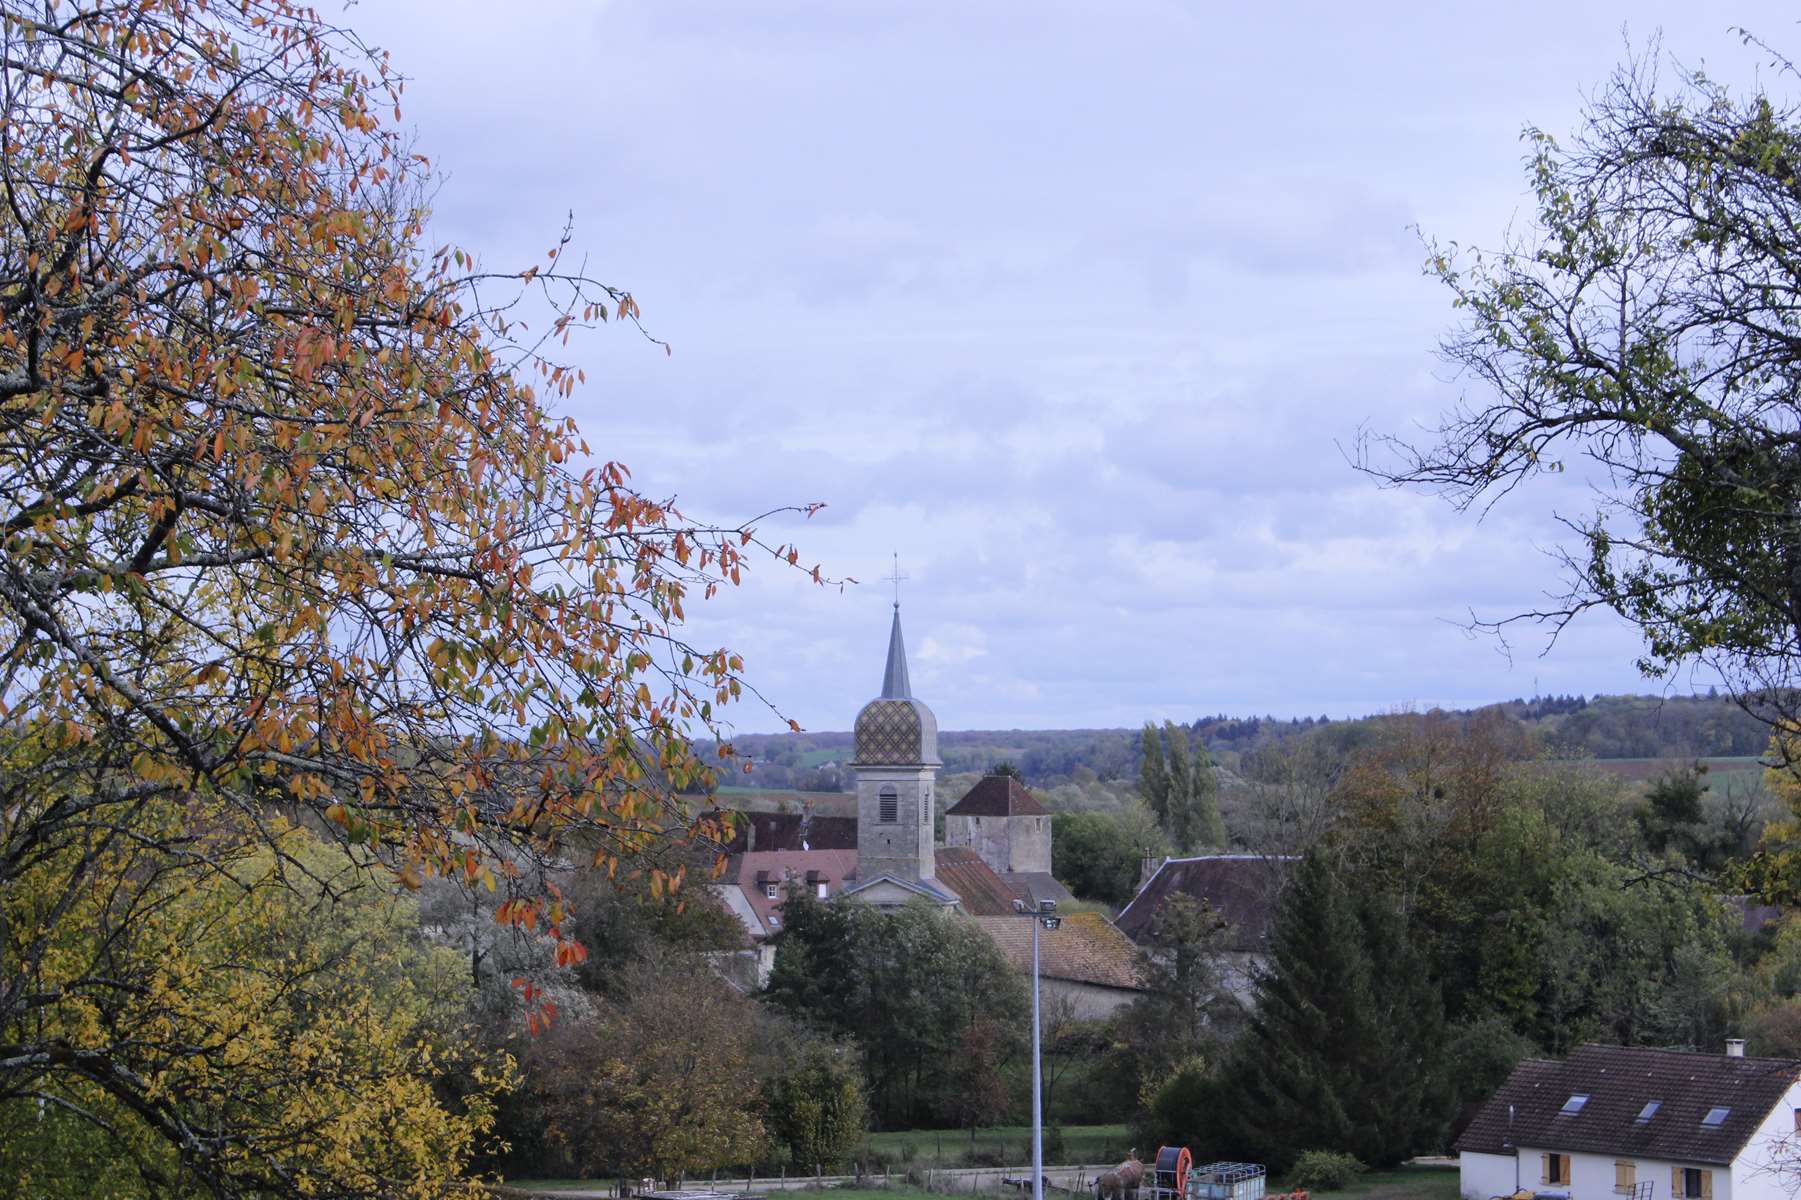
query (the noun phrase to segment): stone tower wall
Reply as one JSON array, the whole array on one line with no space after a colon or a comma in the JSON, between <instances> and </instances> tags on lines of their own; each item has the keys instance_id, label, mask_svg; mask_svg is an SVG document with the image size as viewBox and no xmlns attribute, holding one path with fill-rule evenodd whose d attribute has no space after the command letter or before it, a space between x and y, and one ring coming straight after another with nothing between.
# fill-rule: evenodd
<instances>
[{"instance_id":1,"label":"stone tower wall","mask_svg":"<svg viewBox=\"0 0 1801 1200\"><path fill-rule=\"evenodd\" d=\"M858 767L857 772L858 824L858 853L857 878L867 881L885 873L906 880L932 880L935 876L933 805L936 768L930 765L910 767ZM893 787L897 794L897 821L882 821L881 800L883 789Z\"/></svg>"}]
</instances>

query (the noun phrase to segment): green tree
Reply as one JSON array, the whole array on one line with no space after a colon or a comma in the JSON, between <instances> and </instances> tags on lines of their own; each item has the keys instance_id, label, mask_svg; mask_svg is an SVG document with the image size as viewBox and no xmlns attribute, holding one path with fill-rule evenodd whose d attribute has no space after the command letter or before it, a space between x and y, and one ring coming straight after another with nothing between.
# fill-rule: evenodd
<instances>
[{"instance_id":1,"label":"green tree","mask_svg":"<svg viewBox=\"0 0 1801 1200\"><path fill-rule=\"evenodd\" d=\"M786 1051L777 1072L763 1081L762 1092L770 1134L792 1168L807 1173L819 1165L834 1171L848 1163L867 1131L869 1114L863 1079L853 1049L814 1039L802 1039Z\"/></svg>"},{"instance_id":2,"label":"green tree","mask_svg":"<svg viewBox=\"0 0 1801 1200\"><path fill-rule=\"evenodd\" d=\"M1280 1171L1303 1149L1339 1149L1373 1165L1393 1164L1437 1142L1448 1115L1449 1092L1441 1077L1443 1018L1436 987L1408 942L1391 897L1367 888L1353 896L1322 855L1304 860L1288 892L1273 935L1270 968L1259 981L1254 1015L1220 1074L1213 1115L1220 1132L1208 1136L1208 1146L1225 1139Z\"/></svg>"},{"instance_id":3,"label":"green tree","mask_svg":"<svg viewBox=\"0 0 1801 1200\"><path fill-rule=\"evenodd\" d=\"M1144 801L1156 817L1160 825L1165 824L1168 818L1170 793L1170 778L1161 738L1155 723L1147 721L1142 732L1140 742L1140 791Z\"/></svg>"},{"instance_id":4,"label":"green tree","mask_svg":"<svg viewBox=\"0 0 1801 1200\"><path fill-rule=\"evenodd\" d=\"M873 1114L883 1125L914 1124L935 1118L956 1124L954 1075L972 1024L993 1021L997 1061L1008 1061L1018 1053L1028 1008L1024 982L987 935L969 922L949 918L930 904L910 904L894 911L838 900L824 902L794 893L784 906L784 924L764 999L778 1010L838 1037L854 1039L861 1050Z\"/></svg>"},{"instance_id":5,"label":"green tree","mask_svg":"<svg viewBox=\"0 0 1801 1200\"><path fill-rule=\"evenodd\" d=\"M1148 721L1141 735L1141 794L1178 851L1187 852L1201 846L1219 846L1225 844L1225 833L1218 806L1218 785L1212 762L1204 745L1193 752L1189 729L1166 720L1160 732Z\"/></svg>"},{"instance_id":6,"label":"green tree","mask_svg":"<svg viewBox=\"0 0 1801 1200\"><path fill-rule=\"evenodd\" d=\"M1662 75L1654 46L1597 92L1572 138L1528 128L1536 216L1495 253L1432 247L1429 261L1464 319L1443 344L1446 357L1476 384L1421 445L1380 437L1366 440L1360 462L1386 483L1421 486L1479 511L1535 476L1585 464L1604 492L1593 517L1575 523L1576 541L1563 555L1569 589L1560 601L1525 615L1559 626L1592 607L1611 608L1637 627L1646 641L1639 668L1660 678L1696 663L1720 674L1734 696L1770 720L1795 720L1801 696L1801 461L1793 436L1801 411L1801 276L1791 250L1801 214L1801 125L1795 104L1771 88L1795 88L1798 74L1788 60L1744 91L1681 67Z\"/></svg>"},{"instance_id":7,"label":"green tree","mask_svg":"<svg viewBox=\"0 0 1801 1200\"><path fill-rule=\"evenodd\" d=\"M1703 852L1704 795L1710 789L1704 780L1707 770L1706 764L1698 762L1661 774L1646 790L1645 807L1639 818L1646 844L1653 852L1661 854L1668 849L1676 849L1692 859L1700 857Z\"/></svg>"},{"instance_id":8,"label":"green tree","mask_svg":"<svg viewBox=\"0 0 1801 1200\"><path fill-rule=\"evenodd\" d=\"M1168 843L1148 809L1136 802L1117 812L1059 812L1052 816L1052 873L1079 898L1123 906L1135 893L1145 856L1167 853Z\"/></svg>"}]
</instances>

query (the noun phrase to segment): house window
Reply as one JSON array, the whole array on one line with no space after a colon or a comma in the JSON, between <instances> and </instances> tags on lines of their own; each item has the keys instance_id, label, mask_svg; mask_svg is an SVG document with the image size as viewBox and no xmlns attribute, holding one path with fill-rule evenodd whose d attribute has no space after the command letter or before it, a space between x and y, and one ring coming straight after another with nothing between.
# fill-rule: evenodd
<instances>
[{"instance_id":1,"label":"house window","mask_svg":"<svg viewBox=\"0 0 1801 1200\"><path fill-rule=\"evenodd\" d=\"M1655 1116L1661 1105L1661 1101L1653 1100L1646 1103L1635 1119L1636 1124L1646 1124ZM1801 1110L1797 1110L1798 1118L1798 1129L1801 1129Z\"/></svg>"},{"instance_id":2,"label":"house window","mask_svg":"<svg viewBox=\"0 0 1801 1200\"><path fill-rule=\"evenodd\" d=\"M768 919L769 926L773 929L779 929L781 925L781 920L779 915L775 914L771 914Z\"/></svg>"},{"instance_id":3,"label":"house window","mask_svg":"<svg viewBox=\"0 0 1801 1200\"><path fill-rule=\"evenodd\" d=\"M1631 1194L1636 1184L1636 1163L1632 1161L1616 1161L1614 1165L1615 1179L1613 1192L1620 1194Z\"/></svg>"},{"instance_id":4,"label":"house window","mask_svg":"<svg viewBox=\"0 0 1801 1200\"><path fill-rule=\"evenodd\" d=\"M1568 1098L1560 1111L1560 1115L1569 1116L1577 1115L1585 1106L1589 1098L1588 1094L1573 1094Z\"/></svg>"},{"instance_id":5,"label":"house window","mask_svg":"<svg viewBox=\"0 0 1801 1200\"><path fill-rule=\"evenodd\" d=\"M1672 1169L1672 1193L1676 1200L1712 1200L1712 1171L1705 1169L1676 1167Z\"/></svg>"},{"instance_id":6,"label":"house window","mask_svg":"<svg viewBox=\"0 0 1801 1200\"><path fill-rule=\"evenodd\" d=\"M1709 1110L1702 1120L1704 1126L1715 1128L1722 1126L1730 1114L1730 1108L1724 1107L1714 1107Z\"/></svg>"},{"instance_id":7,"label":"house window","mask_svg":"<svg viewBox=\"0 0 1801 1200\"><path fill-rule=\"evenodd\" d=\"M1541 1183L1549 1185L1568 1185L1570 1181L1570 1157L1565 1154L1548 1153L1541 1155Z\"/></svg>"},{"instance_id":8,"label":"house window","mask_svg":"<svg viewBox=\"0 0 1801 1200\"><path fill-rule=\"evenodd\" d=\"M890 786L882 788L879 794L879 821L883 823L894 823L898 821L898 810L899 800L897 788Z\"/></svg>"},{"instance_id":9,"label":"house window","mask_svg":"<svg viewBox=\"0 0 1801 1200\"><path fill-rule=\"evenodd\" d=\"M823 881L816 884L816 892L817 898L822 899L828 898L829 892L829 884Z\"/></svg>"},{"instance_id":10,"label":"house window","mask_svg":"<svg viewBox=\"0 0 1801 1200\"><path fill-rule=\"evenodd\" d=\"M763 890L766 898L775 900L778 896L778 885L773 882L768 882L763 885Z\"/></svg>"}]
</instances>

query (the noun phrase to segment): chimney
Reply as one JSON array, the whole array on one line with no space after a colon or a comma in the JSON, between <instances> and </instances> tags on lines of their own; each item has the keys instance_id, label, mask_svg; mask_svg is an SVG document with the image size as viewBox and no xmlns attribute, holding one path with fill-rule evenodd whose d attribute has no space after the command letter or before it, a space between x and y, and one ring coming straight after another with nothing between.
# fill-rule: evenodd
<instances>
[{"instance_id":1,"label":"chimney","mask_svg":"<svg viewBox=\"0 0 1801 1200\"><path fill-rule=\"evenodd\" d=\"M1725 1053L1727 1057L1744 1058L1746 1043L1744 1039L1735 1038L1726 1040Z\"/></svg>"}]
</instances>

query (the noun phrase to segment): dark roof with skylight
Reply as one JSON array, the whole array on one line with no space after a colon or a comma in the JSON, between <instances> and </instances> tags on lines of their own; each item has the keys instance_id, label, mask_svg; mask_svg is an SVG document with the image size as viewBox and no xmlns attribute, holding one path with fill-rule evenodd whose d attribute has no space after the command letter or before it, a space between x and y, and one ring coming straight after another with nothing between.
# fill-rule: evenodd
<instances>
[{"instance_id":1,"label":"dark roof with skylight","mask_svg":"<svg viewBox=\"0 0 1801 1200\"><path fill-rule=\"evenodd\" d=\"M1505 1155L1520 1150L1609 1154L1701 1165L1729 1165L1792 1086L1801 1081L1801 1061L1620 1047L1582 1046L1563 1061L1530 1059L1521 1063L1455 1142L1456 1150Z\"/></svg>"}]
</instances>

